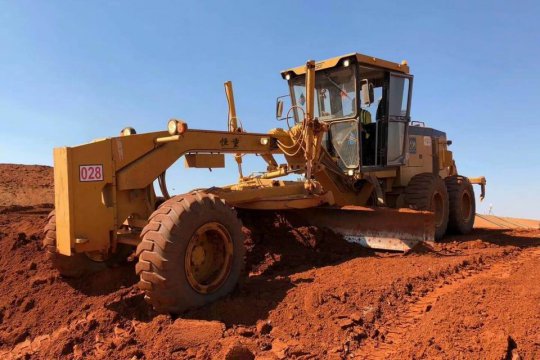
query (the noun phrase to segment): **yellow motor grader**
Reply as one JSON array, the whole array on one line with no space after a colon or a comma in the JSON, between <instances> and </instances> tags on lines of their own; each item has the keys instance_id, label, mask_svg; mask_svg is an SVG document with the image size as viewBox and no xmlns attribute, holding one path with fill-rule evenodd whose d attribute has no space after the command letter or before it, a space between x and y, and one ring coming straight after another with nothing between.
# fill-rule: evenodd
<instances>
[{"instance_id":1,"label":"yellow motor grader","mask_svg":"<svg viewBox=\"0 0 540 360\"><path fill-rule=\"evenodd\" d=\"M458 174L445 133L411 121L410 113L413 77L406 62L395 63L357 53L353 53L283 71L282 76L289 85L291 106L284 116L284 100L278 97L276 114L288 127L272 129L267 133L250 133L238 125L231 82L224 83L229 106L228 130L220 131L190 129L184 121L169 120L166 131L139 134L132 128L122 129L120 136L97 140L80 146L55 148L54 156L55 208L45 229L44 245L55 265L64 276L79 276L101 269L122 256L137 257L136 271L140 278L139 287L145 291L147 300L159 311L176 313L208 303L228 293L235 287L243 268L245 251L241 220L235 210L259 212L262 217L270 211L294 212L306 221L342 234L346 240L379 249L406 250L420 241L437 241L448 231L466 233L471 230L475 216L475 198L471 183L481 184L484 197L485 178L469 179ZM238 164L239 182L233 185L194 190L182 195L170 196L166 184L166 171L183 156L186 167L208 169L224 167L224 154L232 154ZM267 164L264 172L246 176L242 170L242 156L255 153ZM293 174L304 177L296 181L282 179ZM287 163L279 164L275 155L282 155ZM159 186L159 197L154 187Z\"/></svg>"}]
</instances>

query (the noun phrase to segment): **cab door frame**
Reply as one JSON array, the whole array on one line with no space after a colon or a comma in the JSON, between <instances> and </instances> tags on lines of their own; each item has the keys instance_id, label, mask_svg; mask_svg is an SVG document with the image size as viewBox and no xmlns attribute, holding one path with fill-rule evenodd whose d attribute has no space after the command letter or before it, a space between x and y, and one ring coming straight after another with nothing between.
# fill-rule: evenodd
<instances>
[{"instance_id":1,"label":"cab door frame","mask_svg":"<svg viewBox=\"0 0 540 360\"><path fill-rule=\"evenodd\" d=\"M400 166L405 164L407 147L408 131L409 124L411 120L410 114L412 99L413 79L412 75L395 72L388 72L388 88L386 92L387 97L384 121L387 123L386 134L386 163L382 166ZM401 150L397 156L390 160L391 144L401 140ZM393 79L403 80L403 89L400 96L394 96L392 91L396 91L396 87L399 83L393 83ZM392 134L391 129L392 124L403 124L403 129L396 129L399 137L391 139ZM403 97L407 95L407 101L405 113L402 112L403 108ZM393 101L399 101L399 104L394 104ZM395 114L397 109L399 109L399 114ZM405 88L408 83L408 89Z\"/></svg>"}]
</instances>

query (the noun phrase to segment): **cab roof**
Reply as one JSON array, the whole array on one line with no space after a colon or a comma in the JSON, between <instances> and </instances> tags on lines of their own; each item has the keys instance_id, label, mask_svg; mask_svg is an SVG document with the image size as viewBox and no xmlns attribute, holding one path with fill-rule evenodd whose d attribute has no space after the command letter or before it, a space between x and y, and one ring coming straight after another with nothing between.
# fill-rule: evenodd
<instances>
[{"instance_id":1,"label":"cab roof","mask_svg":"<svg viewBox=\"0 0 540 360\"><path fill-rule=\"evenodd\" d=\"M347 54L316 62L315 67L316 70L321 70L335 67L337 65L342 61L348 59L359 64L390 70L407 74L409 73L409 66L405 60L399 64L359 53L350 53ZM305 65L285 70L280 73L284 79L287 73L292 73L295 75L301 75L305 74Z\"/></svg>"}]
</instances>

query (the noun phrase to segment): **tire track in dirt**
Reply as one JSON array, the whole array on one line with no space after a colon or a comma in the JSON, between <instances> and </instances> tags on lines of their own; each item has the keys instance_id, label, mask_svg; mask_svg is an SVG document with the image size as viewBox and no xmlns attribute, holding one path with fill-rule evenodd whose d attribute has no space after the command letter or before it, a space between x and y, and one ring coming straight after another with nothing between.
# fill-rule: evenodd
<instances>
[{"instance_id":1,"label":"tire track in dirt","mask_svg":"<svg viewBox=\"0 0 540 360\"><path fill-rule=\"evenodd\" d=\"M510 277L513 269L528 261L540 259L540 248L521 250L518 255L513 258L509 259L505 256L493 263L484 267L470 269L457 273L441 282L436 289L428 293L412 304L403 312L396 314L396 318L393 322L382 325L386 332L385 341L371 340L365 343L353 356L363 359L392 359L399 358L401 346L407 339L408 334L414 332L415 328L420 321L431 309L434 304L442 297L455 291L465 285L479 280L483 278L495 278L504 279Z\"/></svg>"}]
</instances>

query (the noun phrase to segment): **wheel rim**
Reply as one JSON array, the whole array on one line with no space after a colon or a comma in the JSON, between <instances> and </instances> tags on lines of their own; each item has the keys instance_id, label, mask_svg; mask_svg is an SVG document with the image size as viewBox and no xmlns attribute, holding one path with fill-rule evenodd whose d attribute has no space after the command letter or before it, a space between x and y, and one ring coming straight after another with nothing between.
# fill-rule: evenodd
<instances>
[{"instance_id":1,"label":"wheel rim","mask_svg":"<svg viewBox=\"0 0 540 360\"><path fill-rule=\"evenodd\" d=\"M461 200L461 204L462 214L463 220L468 221L470 218L472 210L471 201L471 197L469 193L464 191Z\"/></svg>"},{"instance_id":2,"label":"wheel rim","mask_svg":"<svg viewBox=\"0 0 540 360\"><path fill-rule=\"evenodd\" d=\"M191 287L196 291L203 294L208 294L218 289L225 281L228 277L232 266L233 254L233 244L231 236L225 227L219 223L215 222L211 222L203 225L197 229L189 241L185 256L185 271L187 279Z\"/></svg>"},{"instance_id":3,"label":"wheel rim","mask_svg":"<svg viewBox=\"0 0 540 360\"><path fill-rule=\"evenodd\" d=\"M433 196L432 203L432 210L434 213L435 219L435 223L436 227L440 227L443 224L444 220L444 205L443 196L439 192L435 192Z\"/></svg>"}]
</instances>

